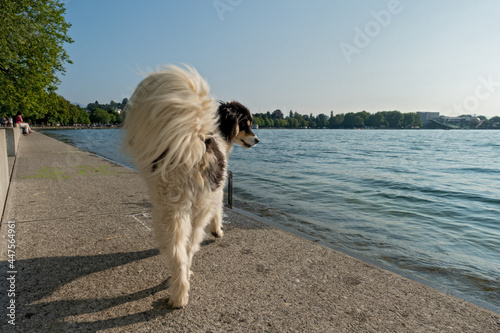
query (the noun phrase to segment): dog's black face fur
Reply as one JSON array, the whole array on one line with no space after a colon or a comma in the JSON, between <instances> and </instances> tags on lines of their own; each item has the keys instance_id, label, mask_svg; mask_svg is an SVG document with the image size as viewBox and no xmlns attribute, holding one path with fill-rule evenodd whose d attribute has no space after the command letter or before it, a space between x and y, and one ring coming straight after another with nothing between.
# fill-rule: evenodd
<instances>
[{"instance_id":1,"label":"dog's black face fur","mask_svg":"<svg viewBox=\"0 0 500 333\"><path fill-rule=\"evenodd\" d=\"M244 148L251 148L260 141L251 129L252 123L252 116L249 110L239 102L233 101L231 102L221 102L221 103L218 109L219 121L219 128L221 135L225 138L227 142L233 142L238 144Z\"/></svg>"}]
</instances>

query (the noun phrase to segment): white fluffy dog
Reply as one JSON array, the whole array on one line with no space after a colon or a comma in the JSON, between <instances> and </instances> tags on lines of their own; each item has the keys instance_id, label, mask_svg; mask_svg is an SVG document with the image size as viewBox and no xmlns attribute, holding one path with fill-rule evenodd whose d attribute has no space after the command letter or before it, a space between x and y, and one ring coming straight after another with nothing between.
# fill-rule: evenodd
<instances>
[{"instance_id":1,"label":"white fluffy dog","mask_svg":"<svg viewBox=\"0 0 500 333\"><path fill-rule=\"evenodd\" d=\"M182 69L171 65L166 69L151 73L138 86L129 101L126 112L124 126L126 130L125 145L130 152L149 189L153 206L153 225L155 237L161 253L167 259L172 275L169 286L169 304L173 307L178 308L186 306L188 301L190 270L193 256L199 249L206 225L210 223L210 230L215 237L223 237L222 222L223 188L226 180L227 160L234 142L245 148L250 148L260 141L251 129L252 117L248 109L237 102L222 103L218 106L213 97L209 96L209 87L205 80L192 68Z\"/></svg>"}]
</instances>

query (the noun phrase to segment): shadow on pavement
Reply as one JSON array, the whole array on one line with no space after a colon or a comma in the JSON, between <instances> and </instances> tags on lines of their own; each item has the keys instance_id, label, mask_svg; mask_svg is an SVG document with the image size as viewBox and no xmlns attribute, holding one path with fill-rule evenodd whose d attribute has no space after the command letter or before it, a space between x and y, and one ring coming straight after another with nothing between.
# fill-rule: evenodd
<instances>
[{"instance_id":1,"label":"shadow on pavement","mask_svg":"<svg viewBox=\"0 0 500 333\"><path fill-rule=\"evenodd\" d=\"M122 295L113 297L101 297L93 290L93 297L82 299L70 299L71 294L65 300L45 301L43 300L73 281L106 270L156 256L160 253L157 249L136 252L120 253L86 256L36 258L16 261L16 321L15 331L22 332L32 331L36 328L41 329L57 330L62 329L67 330L72 328L78 331L95 331L147 321L172 311L164 298L153 302L152 308L146 311L109 319L76 323L64 320L68 317L97 313L114 307L118 305L137 301L167 289L168 279L155 286L129 294L127 289L121 291ZM1 289L2 327L1 332L14 328L7 323L5 311L8 304L6 277L2 277L2 283L6 285ZM107 285L104 281L101 285L93 288L102 291L104 295ZM0 268L2 272L7 272L7 262L0 262Z\"/></svg>"}]
</instances>

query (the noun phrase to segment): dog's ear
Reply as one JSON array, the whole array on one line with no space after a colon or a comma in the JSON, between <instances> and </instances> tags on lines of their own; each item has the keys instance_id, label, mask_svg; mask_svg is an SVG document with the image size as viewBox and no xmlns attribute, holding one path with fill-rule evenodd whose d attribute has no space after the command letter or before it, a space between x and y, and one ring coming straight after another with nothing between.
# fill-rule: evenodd
<instances>
[{"instance_id":1,"label":"dog's ear","mask_svg":"<svg viewBox=\"0 0 500 333\"><path fill-rule=\"evenodd\" d=\"M222 135L228 142L232 141L234 137L238 134L238 117L236 113L232 108L230 103L224 103L222 101L218 109L219 121L219 129Z\"/></svg>"}]
</instances>

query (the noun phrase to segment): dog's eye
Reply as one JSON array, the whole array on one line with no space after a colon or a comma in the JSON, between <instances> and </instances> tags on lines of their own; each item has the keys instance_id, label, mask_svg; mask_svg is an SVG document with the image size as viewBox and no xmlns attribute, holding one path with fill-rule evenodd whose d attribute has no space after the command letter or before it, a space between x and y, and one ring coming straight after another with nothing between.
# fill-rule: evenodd
<instances>
[{"instance_id":1,"label":"dog's eye","mask_svg":"<svg viewBox=\"0 0 500 333\"><path fill-rule=\"evenodd\" d=\"M247 120L245 120L241 122L240 127L244 129L250 128L251 126L251 121Z\"/></svg>"}]
</instances>

